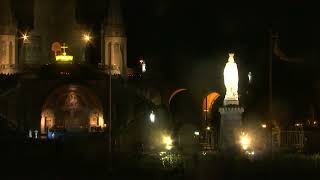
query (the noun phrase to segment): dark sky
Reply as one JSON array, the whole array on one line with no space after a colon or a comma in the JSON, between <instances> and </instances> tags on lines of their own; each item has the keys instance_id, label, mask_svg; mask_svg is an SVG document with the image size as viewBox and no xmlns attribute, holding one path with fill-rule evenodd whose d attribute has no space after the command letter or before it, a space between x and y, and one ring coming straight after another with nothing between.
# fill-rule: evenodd
<instances>
[{"instance_id":1,"label":"dark sky","mask_svg":"<svg viewBox=\"0 0 320 180\"><path fill-rule=\"evenodd\" d=\"M166 0L123 0L123 11L128 41L128 64L133 67L140 57L146 59L152 69L164 72L167 77L178 82L192 86L197 86L205 89L210 87L213 82L221 82L221 73L229 51L235 51L238 64L241 69L242 79L246 78L246 72L252 71L255 79L253 87L257 93L252 98L265 98L267 86L267 67L268 27L280 33L280 47L290 56L303 58L304 62L300 64L293 64L278 61L274 63L274 74L275 102L279 101L280 106L288 108L292 111L302 111L301 107L306 107L305 104L316 103L314 98L320 88L315 88L314 82L319 80L319 74L317 70L320 64L318 58L320 50L320 28L319 13L315 4L305 4L301 1L289 1L285 2L269 1L259 1L252 3L226 1L222 2L205 0L190 1ZM94 29L94 33L98 34L100 23L107 12L106 0L92 0L88 1L77 0L77 19L79 23L84 24ZM16 0L16 12L20 28L32 27L32 0ZM246 80L242 80L242 91L247 91ZM297 107L288 107L292 104L303 104ZM94 48L98 51L99 39ZM260 106L252 102L251 106ZM283 106L282 98L286 99Z\"/></svg>"}]
</instances>

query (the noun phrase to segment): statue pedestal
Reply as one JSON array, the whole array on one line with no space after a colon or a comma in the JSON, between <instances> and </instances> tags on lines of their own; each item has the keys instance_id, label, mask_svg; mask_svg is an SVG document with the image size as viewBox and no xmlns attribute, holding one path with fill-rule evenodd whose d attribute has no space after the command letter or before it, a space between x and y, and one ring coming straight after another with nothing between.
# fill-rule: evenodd
<instances>
[{"instance_id":1,"label":"statue pedestal","mask_svg":"<svg viewBox=\"0 0 320 180\"><path fill-rule=\"evenodd\" d=\"M220 135L220 149L225 152L231 151L235 151L237 150L239 145L237 144L238 138L240 132L241 124L242 114L245 110L243 108L237 105L231 105L229 106L225 106L219 109L220 115L221 113Z\"/></svg>"}]
</instances>

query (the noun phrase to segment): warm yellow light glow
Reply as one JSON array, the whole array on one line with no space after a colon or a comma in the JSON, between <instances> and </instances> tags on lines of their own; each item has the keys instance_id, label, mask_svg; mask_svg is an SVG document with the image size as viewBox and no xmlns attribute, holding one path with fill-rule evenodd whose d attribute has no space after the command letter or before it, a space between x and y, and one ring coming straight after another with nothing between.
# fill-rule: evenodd
<instances>
[{"instance_id":1,"label":"warm yellow light glow","mask_svg":"<svg viewBox=\"0 0 320 180\"><path fill-rule=\"evenodd\" d=\"M199 136L200 132L199 134L199 131L195 131L194 134L194 135Z\"/></svg>"},{"instance_id":2,"label":"warm yellow light glow","mask_svg":"<svg viewBox=\"0 0 320 180\"><path fill-rule=\"evenodd\" d=\"M240 136L240 144L243 150L246 150L250 147L251 143L251 139L248 134L242 132Z\"/></svg>"},{"instance_id":3,"label":"warm yellow light glow","mask_svg":"<svg viewBox=\"0 0 320 180\"><path fill-rule=\"evenodd\" d=\"M268 126L265 124L261 124L262 129L263 128L266 128Z\"/></svg>"},{"instance_id":4,"label":"warm yellow light glow","mask_svg":"<svg viewBox=\"0 0 320 180\"><path fill-rule=\"evenodd\" d=\"M83 40L87 43L91 41L91 36L88 34L84 34L83 36Z\"/></svg>"},{"instance_id":5,"label":"warm yellow light glow","mask_svg":"<svg viewBox=\"0 0 320 180\"><path fill-rule=\"evenodd\" d=\"M99 115L98 122L100 123L98 125L101 127L105 126L104 125L104 120L102 115Z\"/></svg>"},{"instance_id":6,"label":"warm yellow light glow","mask_svg":"<svg viewBox=\"0 0 320 180\"><path fill-rule=\"evenodd\" d=\"M208 131L212 129L208 126L207 127L206 129L208 130Z\"/></svg>"},{"instance_id":7,"label":"warm yellow light glow","mask_svg":"<svg viewBox=\"0 0 320 180\"><path fill-rule=\"evenodd\" d=\"M21 34L20 39L24 40L23 41L23 43L27 42L29 40L29 36L28 36L27 32L25 33L19 33Z\"/></svg>"},{"instance_id":8,"label":"warm yellow light glow","mask_svg":"<svg viewBox=\"0 0 320 180\"><path fill-rule=\"evenodd\" d=\"M254 156L255 154L255 152L253 151L246 151L245 153L250 156Z\"/></svg>"},{"instance_id":9,"label":"warm yellow light glow","mask_svg":"<svg viewBox=\"0 0 320 180\"><path fill-rule=\"evenodd\" d=\"M173 141L172 140L170 136L163 136L163 143L166 144L170 144L168 145L172 144Z\"/></svg>"},{"instance_id":10,"label":"warm yellow light glow","mask_svg":"<svg viewBox=\"0 0 320 180\"><path fill-rule=\"evenodd\" d=\"M63 51L62 55L58 55L55 57L56 61L69 62L73 60L73 56L67 55L66 50L68 48L65 44L60 48L64 50Z\"/></svg>"},{"instance_id":11,"label":"warm yellow light glow","mask_svg":"<svg viewBox=\"0 0 320 180\"><path fill-rule=\"evenodd\" d=\"M171 150L173 146L172 147L173 141L171 137L167 135L164 135L162 138L162 143L166 146L164 147L168 150Z\"/></svg>"},{"instance_id":12,"label":"warm yellow light glow","mask_svg":"<svg viewBox=\"0 0 320 180\"><path fill-rule=\"evenodd\" d=\"M229 53L229 57L224 70L224 82L226 89L226 93L224 101L225 105L231 104L235 104L237 105L239 104L238 99L238 81L239 81L237 64L235 63L234 59L234 55L233 53Z\"/></svg>"},{"instance_id":13,"label":"warm yellow light glow","mask_svg":"<svg viewBox=\"0 0 320 180\"><path fill-rule=\"evenodd\" d=\"M23 34L22 38L24 41L28 40L29 35L28 37L27 34Z\"/></svg>"},{"instance_id":14,"label":"warm yellow light glow","mask_svg":"<svg viewBox=\"0 0 320 180\"><path fill-rule=\"evenodd\" d=\"M68 62L73 60L73 56L65 55L60 55L56 56L56 61L63 61Z\"/></svg>"},{"instance_id":15,"label":"warm yellow light glow","mask_svg":"<svg viewBox=\"0 0 320 180\"><path fill-rule=\"evenodd\" d=\"M220 96L219 94L215 92L212 92L206 96L203 100L202 106L203 112L210 112L213 106L216 101Z\"/></svg>"}]
</instances>

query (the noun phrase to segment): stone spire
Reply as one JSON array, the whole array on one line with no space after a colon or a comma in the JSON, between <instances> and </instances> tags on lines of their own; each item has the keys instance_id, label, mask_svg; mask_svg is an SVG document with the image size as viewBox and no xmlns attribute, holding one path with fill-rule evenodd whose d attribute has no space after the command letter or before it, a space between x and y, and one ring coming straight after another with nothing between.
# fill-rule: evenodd
<instances>
[{"instance_id":1,"label":"stone spire","mask_svg":"<svg viewBox=\"0 0 320 180\"><path fill-rule=\"evenodd\" d=\"M14 20L12 11L11 0L1 0L0 3L0 73L3 74L12 74L17 72L18 68L17 64L16 51L16 26Z\"/></svg>"},{"instance_id":2,"label":"stone spire","mask_svg":"<svg viewBox=\"0 0 320 180\"><path fill-rule=\"evenodd\" d=\"M4 35L5 34L15 34L15 24L12 11L11 0L1 0L0 3L0 34Z\"/></svg>"},{"instance_id":3,"label":"stone spire","mask_svg":"<svg viewBox=\"0 0 320 180\"><path fill-rule=\"evenodd\" d=\"M122 14L120 0L109 0L108 11L106 26L106 30L105 34L109 36L125 36L125 32L124 31Z\"/></svg>"},{"instance_id":4,"label":"stone spire","mask_svg":"<svg viewBox=\"0 0 320 180\"><path fill-rule=\"evenodd\" d=\"M122 25L123 23L122 15L121 13L121 9L120 0L110 0L109 2L108 13L108 17L107 21L109 25Z\"/></svg>"},{"instance_id":5,"label":"stone spire","mask_svg":"<svg viewBox=\"0 0 320 180\"><path fill-rule=\"evenodd\" d=\"M120 0L109 0L108 12L107 21L105 26L104 35L104 59L102 63L105 67L111 67L111 74L115 75L119 75L126 76L127 70L127 41L124 28L121 12Z\"/></svg>"}]
</instances>

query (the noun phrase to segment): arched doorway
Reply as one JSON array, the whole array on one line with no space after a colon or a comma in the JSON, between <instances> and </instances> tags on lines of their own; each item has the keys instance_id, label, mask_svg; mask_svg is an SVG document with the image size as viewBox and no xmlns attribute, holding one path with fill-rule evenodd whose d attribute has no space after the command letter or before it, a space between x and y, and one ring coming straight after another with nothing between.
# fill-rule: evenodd
<instances>
[{"instance_id":1,"label":"arched doorway","mask_svg":"<svg viewBox=\"0 0 320 180\"><path fill-rule=\"evenodd\" d=\"M188 123L196 125L199 125L199 111L196 110L196 105L194 97L187 89L178 89L172 93L169 99L169 108L171 115L171 117L175 127L175 129L179 129L182 125Z\"/></svg>"},{"instance_id":2,"label":"arched doorway","mask_svg":"<svg viewBox=\"0 0 320 180\"><path fill-rule=\"evenodd\" d=\"M189 90L185 89L176 89L171 95L169 99L169 107L174 127L174 134L179 145L184 151L186 153L191 154L197 151L199 147L199 138L193 134L199 131L201 123L201 114L197 106L198 105L196 100Z\"/></svg>"},{"instance_id":3,"label":"arched doorway","mask_svg":"<svg viewBox=\"0 0 320 180\"><path fill-rule=\"evenodd\" d=\"M44 102L42 107L41 118L41 133L44 134L49 131L47 130L62 129L67 132L102 132L104 127L106 126L103 116L103 109L101 104L97 97L87 88L83 86L70 84L59 87L52 92L51 92Z\"/></svg>"},{"instance_id":4,"label":"arched doorway","mask_svg":"<svg viewBox=\"0 0 320 180\"><path fill-rule=\"evenodd\" d=\"M203 96L202 107L202 115L204 120L204 124L206 135L206 140L205 140L210 146L217 147L219 142L218 143L220 131L220 117L219 108L223 102L223 99L218 92L209 92L204 98Z\"/></svg>"}]
</instances>

